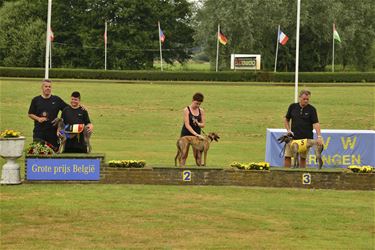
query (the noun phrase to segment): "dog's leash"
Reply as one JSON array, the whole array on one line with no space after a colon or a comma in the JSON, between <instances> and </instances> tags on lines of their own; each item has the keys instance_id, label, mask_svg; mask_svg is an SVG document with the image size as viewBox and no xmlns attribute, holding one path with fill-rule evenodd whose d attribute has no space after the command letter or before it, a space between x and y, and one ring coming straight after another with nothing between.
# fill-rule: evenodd
<instances>
[{"instance_id":1,"label":"dog's leash","mask_svg":"<svg viewBox=\"0 0 375 250\"><path fill-rule=\"evenodd\" d=\"M285 142L284 145L282 149L279 154L279 158L283 158L285 155L285 150L287 145Z\"/></svg>"}]
</instances>

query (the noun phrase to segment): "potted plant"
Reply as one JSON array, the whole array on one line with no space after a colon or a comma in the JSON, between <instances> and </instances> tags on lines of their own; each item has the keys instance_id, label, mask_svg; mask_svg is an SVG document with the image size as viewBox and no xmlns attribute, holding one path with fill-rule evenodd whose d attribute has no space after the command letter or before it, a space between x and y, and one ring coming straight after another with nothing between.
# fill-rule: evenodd
<instances>
[{"instance_id":1,"label":"potted plant","mask_svg":"<svg viewBox=\"0 0 375 250\"><path fill-rule=\"evenodd\" d=\"M20 167L16 160L22 156L25 141L25 137L20 135L22 133L12 130L6 130L1 132L0 137L0 156L6 160L7 162L3 165L1 179L0 184L21 184L20 171Z\"/></svg>"}]
</instances>

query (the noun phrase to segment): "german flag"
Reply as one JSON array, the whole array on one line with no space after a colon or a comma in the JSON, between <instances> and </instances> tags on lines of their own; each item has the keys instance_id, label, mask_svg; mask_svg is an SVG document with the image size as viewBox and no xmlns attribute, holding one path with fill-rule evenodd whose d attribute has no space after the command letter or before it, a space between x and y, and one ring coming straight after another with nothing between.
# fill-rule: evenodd
<instances>
[{"instance_id":1,"label":"german flag","mask_svg":"<svg viewBox=\"0 0 375 250\"><path fill-rule=\"evenodd\" d=\"M228 40L227 39L224 34L220 31L219 30L218 36L219 42L224 45L226 45Z\"/></svg>"}]
</instances>

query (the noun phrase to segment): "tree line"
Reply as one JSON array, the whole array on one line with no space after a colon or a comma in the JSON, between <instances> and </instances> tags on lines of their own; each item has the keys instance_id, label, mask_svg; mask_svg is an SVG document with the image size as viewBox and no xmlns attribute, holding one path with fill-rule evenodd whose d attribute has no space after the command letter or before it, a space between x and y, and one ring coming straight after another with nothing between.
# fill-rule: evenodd
<instances>
[{"instance_id":1,"label":"tree line","mask_svg":"<svg viewBox=\"0 0 375 250\"><path fill-rule=\"evenodd\" d=\"M220 69L224 70L229 68L229 59L231 53L262 54L262 69L272 71L274 64L278 24L284 33L288 35L289 40L285 46L279 46L277 71L294 71L296 28L296 1L284 0L203 0L196 2L185 0L54 0L52 8L52 21L51 26L55 36L52 46L53 67L82 68L104 68L104 22L108 22L108 69L149 69L153 67L153 61L159 59L159 46L157 22L159 21L166 37L163 47L163 59L168 63L179 62L183 63L192 57L198 48L202 48L212 64L215 65L216 53L217 25L220 24L222 33L228 38L228 43L220 48ZM332 62L332 26L334 22L341 39L341 43L335 42L335 62L345 68L352 67L362 71L373 70L375 65L375 2L371 0L302 0L300 24L300 71L324 71ZM44 67L47 9L47 0L1 0L0 5L0 66Z\"/></svg>"}]
</instances>

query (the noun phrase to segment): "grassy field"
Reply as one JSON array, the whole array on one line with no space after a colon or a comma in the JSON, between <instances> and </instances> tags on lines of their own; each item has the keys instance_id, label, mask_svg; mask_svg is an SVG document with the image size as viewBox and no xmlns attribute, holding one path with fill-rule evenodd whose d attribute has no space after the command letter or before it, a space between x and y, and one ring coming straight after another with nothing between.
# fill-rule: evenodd
<instances>
[{"instance_id":1,"label":"grassy field","mask_svg":"<svg viewBox=\"0 0 375 250\"><path fill-rule=\"evenodd\" d=\"M71 81L54 81L53 92L68 102L72 91L77 90L81 92L83 104L88 108L95 130L92 139L93 151L106 154L107 160L118 159L128 159L145 160L150 165L172 166L176 150L175 142L179 135L182 124L182 109L191 102L192 95L198 91L205 93L205 100L202 105L207 115L206 132L215 131L221 136L220 142L213 145L209 153L208 166L227 166L233 161L247 162L264 160L265 154L266 128L283 128L283 118L289 105L294 99L294 86L256 86L249 84L178 84L171 82L161 84L153 83L132 83L126 84L117 82ZM325 85L308 86L312 93L312 104L317 108L322 128L327 129L375 129L374 118L374 85L357 87L347 86L324 87ZM31 142L33 123L27 116L28 108L33 97L40 94L40 81L1 80L1 99L0 103L1 121L0 130L11 128L21 131L27 138L27 143ZM188 157L188 166L193 164L192 157Z\"/></svg>"},{"instance_id":2,"label":"grassy field","mask_svg":"<svg viewBox=\"0 0 375 250\"><path fill-rule=\"evenodd\" d=\"M1 249L302 249L374 249L374 192L362 191L308 190L263 188L221 187L110 185L24 185L1 187Z\"/></svg>"},{"instance_id":3,"label":"grassy field","mask_svg":"<svg viewBox=\"0 0 375 250\"><path fill-rule=\"evenodd\" d=\"M350 191L196 186L89 185L25 185L0 187L0 249L221 249L374 249L374 191ZM203 107L207 114L207 131L217 131L221 136L221 141L212 146L208 159L209 166L226 166L234 160L243 162L264 160L266 128L282 128L282 119L288 106L294 100L294 87L289 85L276 86L270 85L242 84L156 83L131 83L103 81L64 81L54 81L53 92L68 101L71 92L78 89L81 93L95 127L92 143L95 152L106 153L107 160L116 159L145 159L150 166L172 166L175 153L175 142L179 135L182 123L182 109L189 104L194 91L202 91L206 97ZM374 86L333 85L329 87L319 84L308 86L313 94L311 103L317 107L322 128L337 129L375 129L374 118ZM33 122L26 115L32 97L40 94L40 81L2 79L0 83L1 96L0 105L0 130L10 128L22 131L27 138L27 143L31 142ZM188 166L194 162L189 158Z\"/></svg>"}]
</instances>

